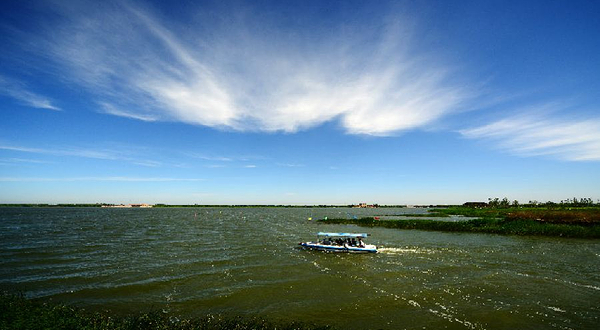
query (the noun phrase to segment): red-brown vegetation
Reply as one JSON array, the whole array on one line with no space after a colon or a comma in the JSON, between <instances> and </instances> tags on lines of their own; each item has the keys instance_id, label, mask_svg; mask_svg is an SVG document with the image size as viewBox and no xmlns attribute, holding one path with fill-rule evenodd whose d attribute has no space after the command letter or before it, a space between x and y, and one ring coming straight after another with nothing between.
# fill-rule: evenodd
<instances>
[{"instance_id":1,"label":"red-brown vegetation","mask_svg":"<svg viewBox=\"0 0 600 330\"><path fill-rule=\"evenodd\" d=\"M593 209L595 210L527 210L510 212L506 214L506 220L532 220L542 222L560 224L572 224L589 225L600 224L600 210Z\"/></svg>"}]
</instances>

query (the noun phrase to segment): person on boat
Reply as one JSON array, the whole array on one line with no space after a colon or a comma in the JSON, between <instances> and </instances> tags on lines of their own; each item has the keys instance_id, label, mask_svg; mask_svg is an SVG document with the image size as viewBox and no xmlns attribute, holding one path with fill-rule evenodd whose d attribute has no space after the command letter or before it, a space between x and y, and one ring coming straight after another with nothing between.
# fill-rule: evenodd
<instances>
[{"instance_id":1,"label":"person on boat","mask_svg":"<svg viewBox=\"0 0 600 330\"><path fill-rule=\"evenodd\" d=\"M356 239L353 237L351 240L351 246L356 246L357 244Z\"/></svg>"},{"instance_id":2,"label":"person on boat","mask_svg":"<svg viewBox=\"0 0 600 330\"><path fill-rule=\"evenodd\" d=\"M365 247L365 243L363 242L361 237L359 237L358 240L358 247L364 248Z\"/></svg>"}]
</instances>

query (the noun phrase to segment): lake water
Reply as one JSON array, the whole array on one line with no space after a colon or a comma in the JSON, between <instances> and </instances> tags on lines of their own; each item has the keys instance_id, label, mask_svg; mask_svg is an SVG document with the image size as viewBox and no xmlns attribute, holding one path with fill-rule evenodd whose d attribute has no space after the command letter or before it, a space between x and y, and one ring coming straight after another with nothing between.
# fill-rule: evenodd
<instances>
[{"instance_id":1,"label":"lake water","mask_svg":"<svg viewBox=\"0 0 600 330\"><path fill-rule=\"evenodd\" d=\"M186 208L146 209L55 208L0 208L0 290L23 292L29 297L44 297L92 309L110 309L118 314L159 308L176 315L191 316L215 313L240 315L257 314L276 320L300 320L346 328L377 329L597 329L600 323L600 240L500 236L484 234L464 234L320 224L307 218L425 213L424 209ZM296 249L298 241L314 240L317 231L367 232L373 235L366 242L380 246L381 253L366 255L329 254Z\"/></svg>"}]
</instances>

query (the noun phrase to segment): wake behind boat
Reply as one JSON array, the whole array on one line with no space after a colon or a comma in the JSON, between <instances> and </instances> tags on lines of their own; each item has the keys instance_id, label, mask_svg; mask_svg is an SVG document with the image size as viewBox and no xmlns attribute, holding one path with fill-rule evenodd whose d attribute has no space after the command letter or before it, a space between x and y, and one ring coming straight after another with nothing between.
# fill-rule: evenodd
<instances>
[{"instance_id":1,"label":"wake behind boat","mask_svg":"<svg viewBox=\"0 0 600 330\"><path fill-rule=\"evenodd\" d=\"M304 249L324 251L328 252L347 253L377 253L377 247L374 245L368 245L364 243L363 238L365 238L369 235L365 233L339 233L319 232L317 235L317 242L303 242L298 244Z\"/></svg>"}]
</instances>

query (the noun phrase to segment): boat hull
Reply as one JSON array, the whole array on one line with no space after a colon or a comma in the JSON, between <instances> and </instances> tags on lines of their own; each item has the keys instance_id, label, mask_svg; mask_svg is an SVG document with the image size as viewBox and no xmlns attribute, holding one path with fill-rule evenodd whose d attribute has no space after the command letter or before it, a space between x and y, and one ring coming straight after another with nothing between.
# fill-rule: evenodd
<instances>
[{"instance_id":1,"label":"boat hull","mask_svg":"<svg viewBox=\"0 0 600 330\"><path fill-rule=\"evenodd\" d=\"M343 246L333 245L327 245L309 242L299 244L302 248L310 250L315 250L328 252L335 253L354 253L358 254L371 253L377 253L377 248L373 245L368 245L365 247Z\"/></svg>"}]
</instances>

